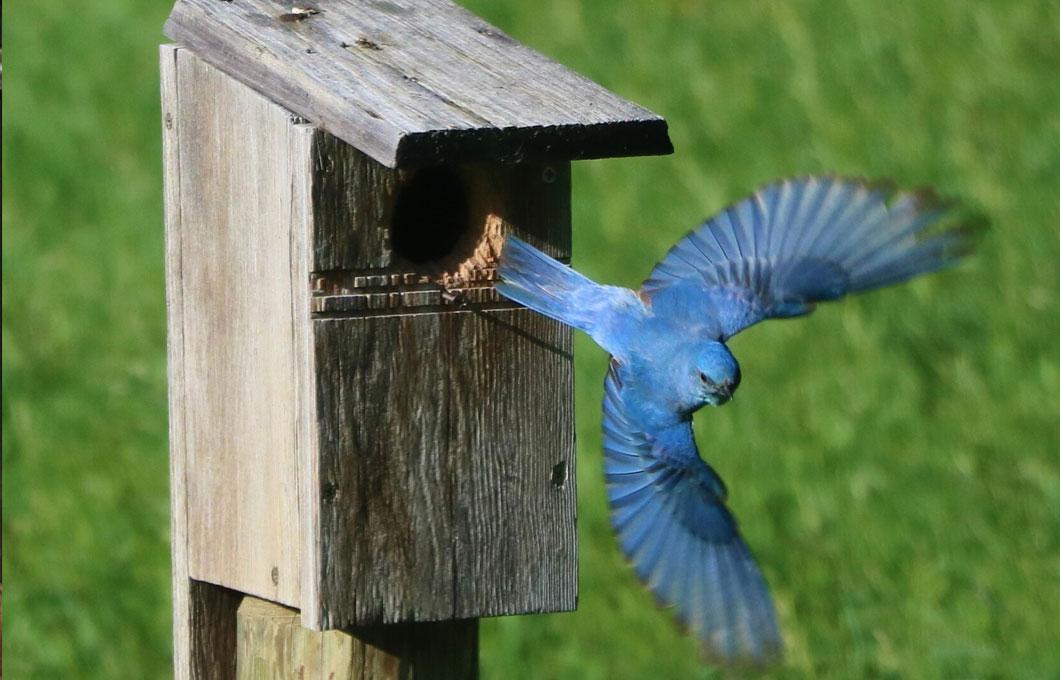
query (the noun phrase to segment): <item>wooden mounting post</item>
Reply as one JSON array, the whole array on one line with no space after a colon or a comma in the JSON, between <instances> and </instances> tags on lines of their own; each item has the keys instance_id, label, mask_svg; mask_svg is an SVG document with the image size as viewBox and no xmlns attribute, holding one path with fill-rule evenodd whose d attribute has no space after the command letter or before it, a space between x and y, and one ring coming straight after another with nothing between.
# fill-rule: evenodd
<instances>
[{"instance_id":1,"label":"wooden mounting post","mask_svg":"<svg viewBox=\"0 0 1060 680\"><path fill-rule=\"evenodd\" d=\"M236 677L240 680L262 680L292 678L303 680L334 680L338 678L365 678L376 680L395 678L415 678L419 680L442 680L475 678L478 674L478 625L476 619L442 622L410 623L319 632L302 627L298 611L256 598L246 597L237 611L237 644Z\"/></svg>"},{"instance_id":2,"label":"wooden mounting post","mask_svg":"<svg viewBox=\"0 0 1060 680\"><path fill-rule=\"evenodd\" d=\"M443 678L475 677L478 617L572 610L577 599L571 331L501 298L494 289L496 260L505 235L515 233L561 259L570 257L570 159L670 151L664 121L520 45L447 0L400 0L367 4L336 0L297 12L278 0L178 0L165 31L183 44L161 50L165 180L176 676L180 678L229 678L263 669L271 649L312 656L345 639L353 657L334 678L396 677L409 669L446 668Z\"/></svg>"}]
</instances>

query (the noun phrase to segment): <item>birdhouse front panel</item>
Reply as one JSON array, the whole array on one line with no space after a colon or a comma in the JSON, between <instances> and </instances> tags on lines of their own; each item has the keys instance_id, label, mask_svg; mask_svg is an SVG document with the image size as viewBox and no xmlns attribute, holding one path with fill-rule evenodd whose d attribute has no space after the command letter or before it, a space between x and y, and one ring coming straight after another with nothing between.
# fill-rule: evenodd
<instances>
[{"instance_id":1,"label":"birdhouse front panel","mask_svg":"<svg viewBox=\"0 0 1060 680\"><path fill-rule=\"evenodd\" d=\"M318 457L319 500L310 537L319 560L303 581L311 596L302 618L326 628L385 621L432 620L573 609L576 598L573 468L571 338L568 330L501 299L493 289L497 256L505 233L522 234L562 257L569 257L569 163L550 164L429 166L404 170L387 169L350 146L322 132L314 142L312 314Z\"/></svg>"}]
</instances>

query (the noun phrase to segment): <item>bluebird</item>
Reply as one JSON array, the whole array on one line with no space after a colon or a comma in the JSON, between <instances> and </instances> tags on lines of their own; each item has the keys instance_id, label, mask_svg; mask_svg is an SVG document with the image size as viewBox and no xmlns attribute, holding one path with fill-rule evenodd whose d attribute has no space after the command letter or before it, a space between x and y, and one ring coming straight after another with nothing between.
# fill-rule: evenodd
<instances>
[{"instance_id":1,"label":"bluebird","mask_svg":"<svg viewBox=\"0 0 1060 680\"><path fill-rule=\"evenodd\" d=\"M677 242L637 291L594 282L515 237L507 237L500 256L498 291L509 299L586 333L611 355L603 399L604 466L611 521L621 549L640 578L663 605L672 606L680 624L700 640L706 658L725 665L765 666L780 660L783 642L767 585L726 504L728 490L717 472L700 457L693 435L692 416L700 407L726 404L741 383L741 368L726 343L733 335L765 319L799 317L811 312L816 304L895 283L951 265L970 250L972 224L954 218L953 204L939 200L932 191L899 192L889 184L830 177L812 177L777 181L721 212Z\"/></svg>"}]
</instances>

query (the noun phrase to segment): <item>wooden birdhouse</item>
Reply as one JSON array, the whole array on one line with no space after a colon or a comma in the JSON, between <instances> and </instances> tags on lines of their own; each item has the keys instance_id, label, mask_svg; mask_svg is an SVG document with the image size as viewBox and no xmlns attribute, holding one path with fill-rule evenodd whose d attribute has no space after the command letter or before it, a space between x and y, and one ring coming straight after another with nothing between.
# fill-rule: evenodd
<instances>
[{"instance_id":1,"label":"wooden birdhouse","mask_svg":"<svg viewBox=\"0 0 1060 680\"><path fill-rule=\"evenodd\" d=\"M498 251L506 234L515 234L561 259L571 256L570 160L671 152L664 120L550 61L447 0L321 1L309 8L268 0L178 0L164 30L177 44L161 48L166 203L176 653L178 676L228 677L235 667L236 611L245 594L299 611L301 627L322 630L574 609L577 597L571 331L500 297L493 288Z\"/></svg>"}]
</instances>

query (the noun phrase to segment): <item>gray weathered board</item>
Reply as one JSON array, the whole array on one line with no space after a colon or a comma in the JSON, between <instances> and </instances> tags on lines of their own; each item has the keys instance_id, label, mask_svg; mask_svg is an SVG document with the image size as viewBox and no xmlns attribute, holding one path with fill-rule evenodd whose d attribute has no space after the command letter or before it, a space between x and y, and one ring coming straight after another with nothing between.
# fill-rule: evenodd
<instances>
[{"instance_id":1,"label":"gray weathered board","mask_svg":"<svg viewBox=\"0 0 1060 680\"><path fill-rule=\"evenodd\" d=\"M333 628L353 623L438 620L573 608L575 591L572 508L568 496L570 450L555 443L570 440L570 335L551 321L516 309L487 313L446 313L325 320L316 325L316 345L321 454L320 480L325 491L320 521L323 559L320 599L328 604L322 627Z\"/></svg>"},{"instance_id":2,"label":"gray weathered board","mask_svg":"<svg viewBox=\"0 0 1060 680\"><path fill-rule=\"evenodd\" d=\"M448 0L316 0L299 4L286 0L178 0L164 29L167 36L187 46L209 62L387 166L402 167L428 163L545 161L671 153L665 120L509 38L505 33Z\"/></svg>"},{"instance_id":3,"label":"gray weathered board","mask_svg":"<svg viewBox=\"0 0 1060 680\"><path fill-rule=\"evenodd\" d=\"M492 287L497 250L505 233L516 233L559 257L570 257L569 162L452 166L466 193L469 228L449 257L416 265L389 247L395 206L419 171L388 169L210 66L185 48L162 48L170 362L175 598L178 666L203 633L197 611L192 588L214 584L299 608L305 625L314 627L569 610L577 603L570 331L499 298Z\"/></svg>"},{"instance_id":4,"label":"gray weathered board","mask_svg":"<svg viewBox=\"0 0 1060 680\"><path fill-rule=\"evenodd\" d=\"M167 172L167 197L177 204L169 211L171 247L168 256L171 324L171 340L181 339L179 363L171 366L171 388L179 391L172 400L171 417L183 426L183 469L175 471L174 487L185 494L189 576L286 603L298 603L300 570L298 458L311 455L300 435L294 405L305 400L299 371L296 316L309 316L305 289L309 263L291 256L292 242L304 241L310 176L305 157L311 147L313 128L292 123L291 115L180 49L163 49L163 69L171 69L163 104L165 132L174 170Z\"/></svg>"},{"instance_id":5,"label":"gray weathered board","mask_svg":"<svg viewBox=\"0 0 1060 680\"><path fill-rule=\"evenodd\" d=\"M319 632L302 627L298 611L248 596L239 606L236 626L238 642L235 658L237 680L355 680L472 680L478 677L478 620L472 620L400 624L389 626Z\"/></svg>"},{"instance_id":6,"label":"gray weathered board","mask_svg":"<svg viewBox=\"0 0 1060 680\"><path fill-rule=\"evenodd\" d=\"M306 390L294 388L294 306L302 297L292 295L295 279L308 277L304 264L300 278L292 270L288 242L303 231L292 220L305 211L305 196L294 191L308 183L308 168L289 159L310 149L312 127L293 125L289 114L261 97L229 87L230 78L203 65L185 50L163 45L161 53L163 140L165 177L167 299L168 321L175 678L230 678L235 674L235 617L242 591L292 603L298 602L300 570L298 431L292 416L291 399Z\"/></svg>"}]
</instances>

